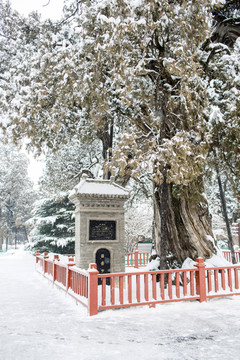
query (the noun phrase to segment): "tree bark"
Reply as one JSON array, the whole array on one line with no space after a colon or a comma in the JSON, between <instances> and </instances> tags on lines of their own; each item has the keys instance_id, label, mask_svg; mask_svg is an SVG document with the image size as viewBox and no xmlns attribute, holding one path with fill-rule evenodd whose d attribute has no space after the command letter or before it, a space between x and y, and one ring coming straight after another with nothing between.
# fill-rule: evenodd
<instances>
[{"instance_id":1,"label":"tree bark","mask_svg":"<svg viewBox=\"0 0 240 360\"><path fill-rule=\"evenodd\" d=\"M97 135L100 140L101 140L102 144L102 151L103 159L106 164L111 161L112 155L113 140L114 132L114 122L111 118L110 123L106 120L103 126L97 131ZM111 172L107 169L106 165L103 170L104 170L103 177L105 179L110 179L111 175Z\"/></svg>"},{"instance_id":2,"label":"tree bark","mask_svg":"<svg viewBox=\"0 0 240 360\"><path fill-rule=\"evenodd\" d=\"M173 185L165 182L162 185L154 184L154 197L155 219L155 244L157 252L160 257L161 268L176 267L180 267L185 259L189 257L194 260L198 257L209 258L216 253L216 248L214 242L211 224L211 218L208 212L208 207L206 202L194 202L191 198L190 190L179 197L173 196ZM164 211L166 211L166 224L162 224Z\"/></svg>"},{"instance_id":3,"label":"tree bark","mask_svg":"<svg viewBox=\"0 0 240 360\"><path fill-rule=\"evenodd\" d=\"M23 228L25 236L25 239L28 243L29 239L28 241L28 235L27 230L25 225L24 224Z\"/></svg>"},{"instance_id":4,"label":"tree bark","mask_svg":"<svg viewBox=\"0 0 240 360\"><path fill-rule=\"evenodd\" d=\"M160 234L161 238L161 242L160 240L161 246L160 265L160 269L165 269L167 266L167 241L168 237L167 226L167 212L168 192L168 186L166 180L166 175L164 175L164 177L163 182L160 189L161 198L159 210L160 210L160 214L161 232Z\"/></svg>"},{"instance_id":5,"label":"tree bark","mask_svg":"<svg viewBox=\"0 0 240 360\"><path fill-rule=\"evenodd\" d=\"M222 208L222 210L226 226L228 237L228 245L231 253L232 263L235 264L236 264L235 254L234 251L232 235L230 227L229 221L226 204L225 197L224 193L221 178L218 169L217 170L217 177L219 189L220 196Z\"/></svg>"}]
</instances>

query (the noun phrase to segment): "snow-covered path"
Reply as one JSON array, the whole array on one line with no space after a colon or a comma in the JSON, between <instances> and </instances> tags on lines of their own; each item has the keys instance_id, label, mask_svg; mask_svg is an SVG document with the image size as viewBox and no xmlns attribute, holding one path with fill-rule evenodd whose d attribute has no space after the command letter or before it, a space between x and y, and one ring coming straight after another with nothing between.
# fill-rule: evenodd
<instances>
[{"instance_id":1,"label":"snow-covered path","mask_svg":"<svg viewBox=\"0 0 240 360\"><path fill-rule=\"evenodd\" d=\"M85 309L80 306L76 306L75 302L61 291L52 287L50 283L35 271L34 257L21 251L0 254L0 360L26 360L67 359L93 360L97 359L106 360L122 360L148 359L169 360L232 359L240 359L239 343L240 339L240 297L213 300L206 303L190 302L174 304L162 304L153 309L145 307L102 312L93 317L87 316Z\"/></svg>"}]
</instances>

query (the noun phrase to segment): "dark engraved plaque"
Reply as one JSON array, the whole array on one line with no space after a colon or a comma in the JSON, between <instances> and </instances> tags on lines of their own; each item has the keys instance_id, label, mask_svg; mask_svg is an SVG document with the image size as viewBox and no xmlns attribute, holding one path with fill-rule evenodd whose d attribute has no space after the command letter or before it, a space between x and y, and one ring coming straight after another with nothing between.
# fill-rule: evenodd
<instances>
[{"instance_id":1,"label":"dark engraved plaque","mask_svg":"<svg viewBox=\"0 0 240 360\"><path fill-rule=\"evenodd\" d=\"M90 220L89 227L89 240L116 240L116 221L95 220Z\"/></svg>"}]
</instances>

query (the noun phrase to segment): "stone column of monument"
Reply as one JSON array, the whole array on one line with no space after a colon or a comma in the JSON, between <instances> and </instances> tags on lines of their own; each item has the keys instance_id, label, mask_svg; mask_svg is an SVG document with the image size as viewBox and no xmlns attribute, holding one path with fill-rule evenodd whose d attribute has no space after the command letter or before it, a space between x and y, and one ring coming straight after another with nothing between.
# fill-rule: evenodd
<instances>
[{"instance_id":1,"label":"stone column of monument","mask_svg":"<svg viewBox=\"0 0 240 360\"><path fill-rule=\"evenodd\" d=\"M97 263L97 268L100 273L125 272L124 231L124 204L130 195L127 190L113 182L113 177L109 180L97 180L88 178L84 175L80 182L70 193L69 198L76 206L75 217L75 251L76 265L83 269L88 269L90 263Z\"/></svg>"}]
</instances>

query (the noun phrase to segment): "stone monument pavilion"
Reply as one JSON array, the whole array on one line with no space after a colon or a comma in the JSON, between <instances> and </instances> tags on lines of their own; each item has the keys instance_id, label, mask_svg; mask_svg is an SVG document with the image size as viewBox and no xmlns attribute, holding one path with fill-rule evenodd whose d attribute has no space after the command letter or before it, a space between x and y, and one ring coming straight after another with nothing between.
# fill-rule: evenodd
<instances>
[{"instance_id":1,"label":"stone monument pavilion","mask_svg":"<svg viewBox=\"0 0 240 360\"><path fill-rule=\"evenodd\" d=\"M69 199L76 205L75 216L75 253L76 265L83 269L88 269L90 263L96 263L99 273L125 272L124 230L124 204L129 196L129 192L122 187L113 182L113 177L109 180L97 180L88 178L84 174L80 182L69 194Z\"/></svg>"}]
</instances>

